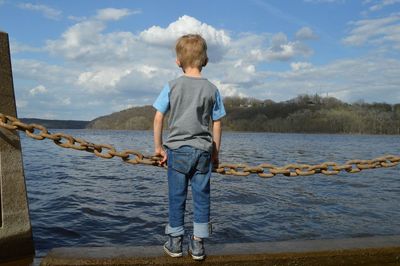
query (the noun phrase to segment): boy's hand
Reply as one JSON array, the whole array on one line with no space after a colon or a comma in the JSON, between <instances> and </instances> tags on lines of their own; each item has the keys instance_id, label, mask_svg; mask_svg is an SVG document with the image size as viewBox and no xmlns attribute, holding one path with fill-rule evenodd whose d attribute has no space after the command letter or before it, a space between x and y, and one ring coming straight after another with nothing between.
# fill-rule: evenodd
<instances>
[{"instance_id":1,"label":"boy's hand","mask_svg":"<svg viewBox=\"0 0 400 266\"><path fill-rule=\"evenodd\" d=\"M214 149L211 157L211 161L213 165L213 168L218 168L219 163L219 159L218 152L214 151L216 150Z\"/></svg>"},{"instance_id":2,"label":"boy's hand","mask_svg":"<svg viewBox=\"0 0 400 266\"><path fill-rule=\"evenodd\" d=\"M167 161L167 156L168 158L167 154L164 149L161 148L161 149L155 151L155 152L154 156L161 157L162 157L160 161L159 160L159 165L162 166L164 166L165 165Z\"/></svg>"}]
</instances>

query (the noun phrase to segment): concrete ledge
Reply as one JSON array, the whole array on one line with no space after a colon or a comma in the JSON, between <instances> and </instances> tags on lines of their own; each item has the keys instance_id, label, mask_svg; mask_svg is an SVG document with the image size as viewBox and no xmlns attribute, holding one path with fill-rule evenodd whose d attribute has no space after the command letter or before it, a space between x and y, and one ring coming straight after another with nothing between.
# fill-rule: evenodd
<instances>
[{"instance_id":1,"label":"concrete ledge","mask_svg":"<svg viewBox=\"0 0 400 266\"><path fill-rule=\"evenodd\" d=\"M344 239L314 240L300 241L290 241L266 243L251 243L211 245L206 245L207 259L200 264L205 265L400 265L400 236L386 236L384 237L371 237ZM182 258L174 259L164 255L161 246L141 246L139 247L89 247L57 248L52 250L41 262L41 266L90 265L199 265L199 262L194 262L188 255Z\"/></svg>"},{"instance_id":2,"label":"concrete ledge","mask_svg":"<svg viewBox=\"0 0 400 266\"><path fill-rule=\"evenodd\" d=\"M0 262L0 266L30 266L34 265L34 258L32 257L28 257L24 259L15 260L7 262Z\"/></svg>"}]
</instances>

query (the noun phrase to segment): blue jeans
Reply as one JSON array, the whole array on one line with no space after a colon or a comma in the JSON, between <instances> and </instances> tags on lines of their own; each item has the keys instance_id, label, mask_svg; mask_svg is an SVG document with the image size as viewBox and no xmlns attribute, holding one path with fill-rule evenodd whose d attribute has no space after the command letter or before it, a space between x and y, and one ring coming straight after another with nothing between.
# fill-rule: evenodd
<instances>
[{"instance_id":1,"label":"blue jeans","mask_svg":"<svg viewBox=\"0 0 400 266\"><path fill-rule=\"evenodd\" d=\"M190 146L183 146L177 149L168 149L168 177L169 199L169 223L166 228L166 234L173 236L177 236L184 235L184 217L188 186L190 182L192 188L194 220L193 225L193 232L196 237L205 238L209 237L210 231L210 180L212 167L211 162L211 156L209 152L197 149Z\"/></svg>"}]
</instances>

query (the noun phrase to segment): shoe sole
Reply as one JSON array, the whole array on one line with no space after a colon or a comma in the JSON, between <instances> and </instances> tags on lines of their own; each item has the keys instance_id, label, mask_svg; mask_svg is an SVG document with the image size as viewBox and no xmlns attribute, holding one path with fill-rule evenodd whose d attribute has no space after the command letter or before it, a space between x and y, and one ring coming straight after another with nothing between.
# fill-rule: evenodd
<instances>
[{"instance_id":1,"label":"shoe sole","mask_svg":"<svg viewBox=\"0 0 400 266\"><path fill-rule=\"evenodd\" d=\"M195 256L197 255L192 254L190 250L188 250L188 252L192 257L194 260L200 261L205 259L205 255Z\"/></svg>"},{"instance_id":2,"label":"shoe sole","mask_svg":"<svg viewBox=\"0 0 400 266\"><path fill-rule=\"evenodd\" d=\"M168 250L165 246L163 246L164 252L171 257L175 258L180 257L184 256L183 255L183 252L179 253L173 253Z\"/></svg>"}]
</instances>

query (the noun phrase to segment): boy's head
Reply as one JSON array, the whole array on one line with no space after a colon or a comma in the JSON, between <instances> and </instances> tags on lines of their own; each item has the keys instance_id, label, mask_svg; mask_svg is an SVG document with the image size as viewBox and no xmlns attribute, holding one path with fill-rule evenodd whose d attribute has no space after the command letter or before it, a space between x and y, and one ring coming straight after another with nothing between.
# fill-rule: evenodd
<instances>
[{"instance_id":1,"label":"boy's head","mask_svg":"<svg viewBox=\"0 0 400 266\"><path fill-rule=\"evenodd\" d=\"M196 34L188 34L181 37L177 40L175 50L176 50L177 60L178 65L184 70L189 67L196 68L200 70L206 65L208 61L207 52L207 46L206 42L200 35Z\"/></svg>"}]
</instances>

